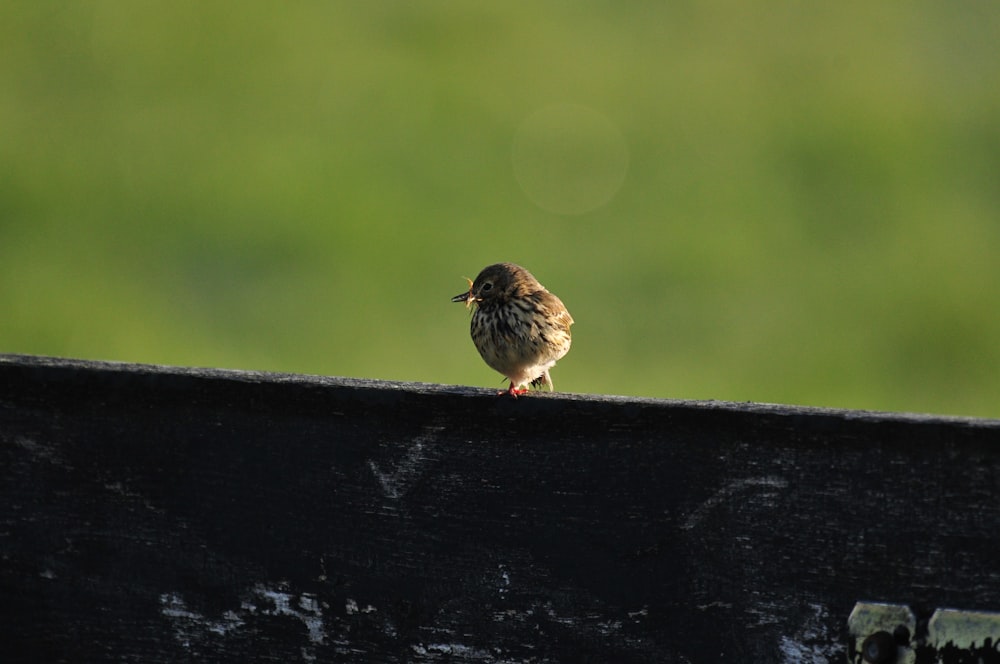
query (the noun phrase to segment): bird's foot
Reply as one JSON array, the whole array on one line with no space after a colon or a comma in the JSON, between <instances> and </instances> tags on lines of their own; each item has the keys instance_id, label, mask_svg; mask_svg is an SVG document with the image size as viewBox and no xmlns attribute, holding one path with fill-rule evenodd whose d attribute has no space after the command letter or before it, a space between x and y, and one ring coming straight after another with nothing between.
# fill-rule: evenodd
<instances>
[{"instance_id":1,"label":"bird's foot","mask_svg":"<svg viewBox=\"0 0 1000 664\"><path fill-rule=\"evenodd\" d=\"M499 391L498 394L499 395L509 394L511 397L515 398L528 392L528 388L524 388L518 389L512 382L508 389Z\"/></svg>"}]
</instances>

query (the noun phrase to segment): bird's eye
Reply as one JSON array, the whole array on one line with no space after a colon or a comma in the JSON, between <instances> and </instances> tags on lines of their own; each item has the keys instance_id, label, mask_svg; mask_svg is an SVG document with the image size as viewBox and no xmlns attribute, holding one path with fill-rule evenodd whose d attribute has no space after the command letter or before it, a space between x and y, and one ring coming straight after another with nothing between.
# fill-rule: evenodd
<instances>
[{"instance_id":1,"label":"bird's eye","mask_svg":"<svg viewBox=\"0 0 1000 664\"><path fill-rule=\"evenodd\" d=\"M482 292L486 292L492 289L493 286L491 282L486 282L481 286L481 290Z\"/></svg>"}]
</instances>

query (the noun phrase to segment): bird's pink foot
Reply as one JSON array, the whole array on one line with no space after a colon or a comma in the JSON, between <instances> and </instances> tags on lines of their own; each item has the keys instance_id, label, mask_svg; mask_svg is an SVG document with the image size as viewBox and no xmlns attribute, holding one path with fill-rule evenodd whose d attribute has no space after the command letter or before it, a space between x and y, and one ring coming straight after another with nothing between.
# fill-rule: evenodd
<instances>
[{"instance_id":1,"label":"bird's pink foot","mask_svg":"<svg viewBox=\"0 0 1000 664\"><path fill-rule=\"evenodd\" d=\"M520 389L516 388L512 382L508 389L498 392L498 395L508 394L514 398L516 398L520 395L526 394L529 390L526 388Z\"/></svg>"}]
</instances>

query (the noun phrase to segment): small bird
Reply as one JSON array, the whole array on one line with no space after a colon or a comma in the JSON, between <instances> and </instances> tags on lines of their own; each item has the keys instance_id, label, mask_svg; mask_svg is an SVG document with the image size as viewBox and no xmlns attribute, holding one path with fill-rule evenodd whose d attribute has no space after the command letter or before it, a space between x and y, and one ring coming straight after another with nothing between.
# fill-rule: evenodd
<instances>
[{"instance_id":1,"label":"small bird","mask_svg":"<svg viewBox=\"0 0 1000 664\"><path fill-rule=\"evenodd\" d=\"M510 387L504 391L514 397L526 393L528 384L537 387L544 383L552 391L553 385L549 371L569 350L571 343L570 327L574 320L560 299L543 287L527 269L512 263L497 263L484 268L474 281L469 280L469 290L453 297L450 301L477 305L471 320L471 336L476 347L486 363L510 380Z\"/></svg>"}]
</instances>

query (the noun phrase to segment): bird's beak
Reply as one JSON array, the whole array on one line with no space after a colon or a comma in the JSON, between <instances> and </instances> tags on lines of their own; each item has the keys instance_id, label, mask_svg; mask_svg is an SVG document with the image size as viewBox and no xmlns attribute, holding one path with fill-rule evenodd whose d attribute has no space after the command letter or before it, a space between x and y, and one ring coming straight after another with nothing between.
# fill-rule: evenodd
<instances>
[{"instance_id":1,"label":"bird's beak","mask_svg":"<svg viewBox=\"0 0 1000 664\"><path fill-rule=\"evenodd\" d=\"M468 291L459 294L450 299L453 302L466 304L467 309L474 302L481 301L473 295L473 287L474 283L471 279L465 278L469 285Z\"/></svg>"},{"instance_id":2,"label":"bird's beak","mask_svg":"<svg viewBox=\"0 0 1000 664\"><path fill-rule=\"evenodd\" d=\"M464 303L468 309L473 303L477 303L481 301L481 298L475 297L471 291L469 291L455 296L450 300L453 302Z\"/></svg>"}]
</instances>

